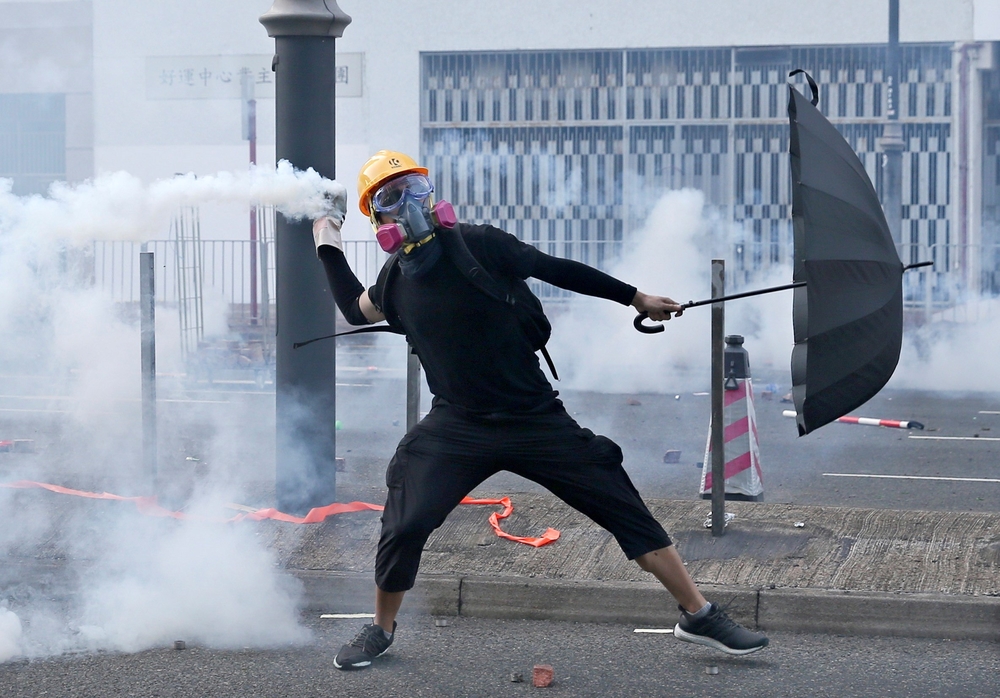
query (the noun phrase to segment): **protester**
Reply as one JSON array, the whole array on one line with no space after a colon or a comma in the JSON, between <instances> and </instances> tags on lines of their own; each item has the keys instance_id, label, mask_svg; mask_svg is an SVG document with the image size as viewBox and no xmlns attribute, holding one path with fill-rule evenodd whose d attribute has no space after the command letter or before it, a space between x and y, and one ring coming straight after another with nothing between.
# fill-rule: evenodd
<instances>
[{"instance_id":1,"label":"protester","mask_svg":"<svg viewBox=\"0 0 1000 698\"><path fill-rule=\"evenodd\" d=\"M622 466L623 452L612 440L581 427L569 416L541 368L537 353L549 329L534 299L523 296L522 280L532 277L564 289L629 305L659 322L681 315L682 307L670 298L650 295L580 262L549 256L494 226L456 223L447 202L434 203L429 171L401 152L380 151L363 166L358 179L359 207L371 222L384 249L393 253L375 285L365 290L347 264L340 231L347 208L344 196L332 199L330 214L315 221L313 229L318 256L324 265L336 303L349 323L359 325L386 321L402 331L420 359L433 400L430 412L402 438L385 474L388 490L376 560L375 619L338 652L333 664L340 669L364 668L386 651L395 639L396 620L405 592L413 587L425 540L468 493L498 471L506 470L536 482L610 532L627 556L656 577L679 603L680 617L674 637L740 656L765 648L769 639L738 624L700 594L666 532L649 512Z\"/></svg>"}]
</instances>

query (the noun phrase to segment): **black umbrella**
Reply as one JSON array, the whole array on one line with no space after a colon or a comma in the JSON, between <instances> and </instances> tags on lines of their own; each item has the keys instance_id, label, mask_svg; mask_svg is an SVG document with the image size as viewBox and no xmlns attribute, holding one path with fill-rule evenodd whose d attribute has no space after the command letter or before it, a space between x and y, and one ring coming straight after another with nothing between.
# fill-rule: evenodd
<instances>
[{"instance_id":1,"label":"black umbrella","mask_svg":"<svg viewBox=\"0 0 1000 698\"><path fill-rule=\"evenodd\" d=\"M794 247L794 281L806 284L794 290L793 307L794 346L791 360L792 392L799 434L804 435L838 418L869 400L887 383L897 364L902 343L902 265L876 192L859 158L835 127L816 108L819 93L812 77L806 76L813 94L811 101L789 85L790 153L792 179Z\"/></svg>"},{"instance_id":2,"label":"black umbrella","mask_svg":"<svg viewBox=\"0 0 1000 698\"><path fill-rule=\"evenodd\" d=\"M848 413L873 397L887 383L897 364L902 342L902 273L906 269L930 265L926 262L904 267L896 251L878 196L859 158L834 126L816 109L818 90L814 80L806 74L812 93L811 101L789 85L790 153L792 174L794 245L794 283L785 285L684 304L686 308L794 288L793 309L794 342L791 364L793 398L799 434L804 435ZM643 325L644 312L635 319L635 328L650 334L664 327Z\"/></svg>"}]
</instances>

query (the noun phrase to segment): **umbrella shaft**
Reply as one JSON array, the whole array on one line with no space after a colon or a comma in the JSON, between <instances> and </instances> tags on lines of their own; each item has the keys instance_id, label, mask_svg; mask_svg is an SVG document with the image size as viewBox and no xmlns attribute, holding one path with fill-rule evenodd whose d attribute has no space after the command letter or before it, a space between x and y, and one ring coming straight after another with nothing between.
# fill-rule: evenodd
<instances>
[{"instance_id":1,"label":"umbrella shaft","mask_svg":"<svg viewBox=\"0 0 1000 698\"><path fill-rule=\"evenodd\" d=\"M802 281L789 284L746 292L709 299L697 301L690 301L682 305L684 309L748 297L796 288L806 286L806 282Z\"/></svg>"}]
</instances>

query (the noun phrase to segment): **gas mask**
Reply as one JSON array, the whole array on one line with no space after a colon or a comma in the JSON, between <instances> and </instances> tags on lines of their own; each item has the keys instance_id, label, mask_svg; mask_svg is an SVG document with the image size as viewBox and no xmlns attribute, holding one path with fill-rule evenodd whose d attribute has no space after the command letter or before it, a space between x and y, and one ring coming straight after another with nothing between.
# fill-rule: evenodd
<instances>
[{"instance_id":1,"label":"gas mask","mask_svg":"<svg viewBox=\"0 0 1000 698\"><path fill-rule=\"evenodd\" d=\"M374 222L376 214L393 220L379 225L376 232L376 238L383 250L391 254L402 248L405 257L431 241L435 227L452 228L458 223L451 203L442 200L430 206L433 187L429 179L424 175L413 173L392 180L378 189L372 196L371 205Z\"/></svg>"}]
</instances>

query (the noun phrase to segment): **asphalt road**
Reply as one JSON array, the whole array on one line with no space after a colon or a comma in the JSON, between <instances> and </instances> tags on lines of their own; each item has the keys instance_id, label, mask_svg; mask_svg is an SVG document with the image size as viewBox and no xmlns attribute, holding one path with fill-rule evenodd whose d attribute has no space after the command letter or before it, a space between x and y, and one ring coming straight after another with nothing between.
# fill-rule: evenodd
<instances>
[{"instance_id":1,"label":"asphalt road","mask_svg":"<svg viewBox=\"0 0 1000 698\"><path fill-rule=\"evenodd\" d=\"M447 627L436 627L432 617L404 616L393 648L370 669L348 673L335 670L331 660L338 647L356 632L362 621L320 620L314 615L304 621L314 632L308 645L292 649L260 650L155 649L133 655L102 654L0 664L0 694L7 698L126 696L136 698L171 696L253 697L258 696L404 696L408 697L552 695L618 697L654 696L889 697L937 696L991 698L1000 694L1000 646L991 643L773 633L771 647L748 657L737 658L674 640L671 636L635 634L631 626L451 618ZM531 671L537 663L554 667L555 683L546 689L531 687ZM522 673L525 683L511 683L512 673ZM717 667L718 674L706 674L706 667Z\"/></svg>"},{"instance_id":2,"label":"asphalt road","mask_svg":"<svg viewBox=\"0 0 1000 698\"><path fill-rule=\"evenodd\" d=\"M797 436L794 421L781 415L793 406L780 401L787 384L766 400L763 394L768 377L755 380L756 403L766 502L944 511L1000 511L1000 414L983 414L1000 410L1000 391L958 395L885 389L854 415L922 421L924 432L833 423L803 438ZM116 475L136 474L141 464L139 402L108 403L71 415L80 405L64 398L65 386L30 379L4 380L0 396L0 439L34 438L39 452L31 456L0 453L0 478L38 473L64 484L104 476L113 487ZM268 390L259 391L249 382L181 386L164 380L160 388L160 468L163 479L184 491L186 482L212 473L254 484L249 490L261 493L254 505L265 502L274 474L274 394ZM619 442L625 454L625 466L641 493L650 498L697 498L709 420L710 400L707 394L604 394L563 390L560 397L578 422ZM348 496L380 496L386 464L405 428L405 387L400 369L367 367L378 358L352 356L338 364L338 455L345 459L346 471L338 474L338 487ZM502 473L483 484L482 491L512 493L538 490L533 483ZM666 450L680 450L679 463L663 463ZM901 476L890 479L844 475Z\"/></svg>"}]
</instances>

